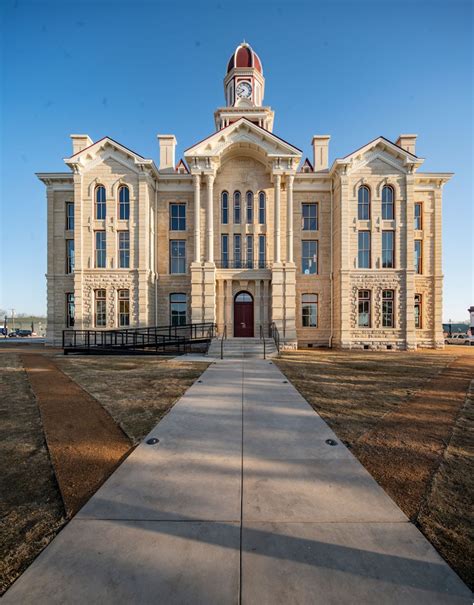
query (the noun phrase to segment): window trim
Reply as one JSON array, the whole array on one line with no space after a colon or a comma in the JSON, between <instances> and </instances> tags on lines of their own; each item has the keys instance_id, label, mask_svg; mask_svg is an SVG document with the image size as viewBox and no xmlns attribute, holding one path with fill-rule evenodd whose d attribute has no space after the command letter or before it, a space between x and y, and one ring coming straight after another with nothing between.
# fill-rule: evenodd
<instances>
[{"instance_id":1,"label":"window trim","mask_svg":"<svg viewBox=\"0 0 474 605\"><path fill-rule=\"evenodd\" d=\"M311 275L319 275L319 239L301 239L301 273L306 276ZM310 256L306 257L304 255L304 243L310 243L315 242L315 253L313 256L317 257L315 261ZM304 268L304 259L306 258L314 261L315 271L310 271L306 272ZM310 263L309 268L312 266Z\"/></svg>"},{"instance_id":2,"label":"window trim","mask_svg":"<svg viewBox=\"0 0 474 605\"><path fill-rule=\"evenodd\" d=\"M182 292L173 292L169 294L169 317L170 325L180 327L178 326L187 325L188 307L187 309L188 299L186 293ZM177 304L184 305L184 323L173 323L173 314L172 305ZM184 301L180 300L173 301L171 297L180 296L184 297Z\"/></svg>"},{"instance_id":3,"label":"window trim","mask_svg":"<svg viewBox=\"0 0 474 605\"><path fill-rule=\"evenodd\" d=\"M301 230L307 232L305 231L313 232L319 230L319 202L301 202ZM311 216L307 217L304 216L304 210L305 206L308 207L315 207L315 213L314 220ZM315 221L315 229L305 227L305 220L309 221L313 220Z\"/></svg>"}]
</instances>

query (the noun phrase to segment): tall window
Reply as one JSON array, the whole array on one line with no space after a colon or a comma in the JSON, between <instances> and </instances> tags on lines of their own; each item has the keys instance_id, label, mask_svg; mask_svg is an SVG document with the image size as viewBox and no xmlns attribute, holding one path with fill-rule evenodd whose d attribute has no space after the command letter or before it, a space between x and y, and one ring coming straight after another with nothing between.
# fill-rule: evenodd
<instances>
[{"instance_id":1,"label":"tall window","mask_svg":"<svg viewBox=\"0 0 474 605\"><path fill-rule=\"evenodd\" d=\"M102 327L106 326L106 289L99 289L95 291L95 327Z\"/></svg>"},{"instance_id":2,"label":"tall window","mask_svg":"<svg viewBox=\"0 0 474 605\"><path fill-rule=\"evenodd\" d=\"M394 290L382 290L382 327L394 327Z\"/></svg>"},{"instance_id":3,"label":"tall window","mask_svg":"<svg viewBox=\"0 0 474 605\"><path fill-rule=\"evenodd\" d=\"M66 230L74 230L74 203L72 202L66 202Z\"/></svg>"},{"instance_id":4,"label":"tall window","mask_svg":"<svg viewBox=\"0 0 474 605\"><path fill-rule=\"evenodd\" d=\"M246 220L247 224L252 224L253 222L253 203L254 197L253 192L249 191L248 191L246 195Z\"/></svg>"},{"instance_id":5,"label":"tall window","mask_svg":"<svg viewBox=\"0 0 474 605\"><path fill-rule=\"evenodd\" d=\"M370 220L370 189L366 186L361 186L358 191L358 220Z\"/></svg>"},{"instance_id":6,"label":"tall window","mask_svg":"<svg viewBox=\"0 0 474 605\"><path fill-rule=\"evenodd\" d=\"M229 266L229 255L228 242L229 236L226 234L222 234L221 237L221 254L222 268L228 268Z\"/></svg>"},{"instance_id":7,"label":"tall window","mask_svg":"<svg viewBox=\"0 0 474 605\"><path fill-rule=\"evenodd\" d=\"M95 268L106 268L106 231L95 231Z\"/></svg>"},{"instance_id":8,"label":"tall window","mask_svg":"<svg viewBox=\"0 0 474 605\"><path fill-rule=\"evenodd\" d=\"M259 193L259 224L265 224L266 220L266 195L263 191Z\"/></svg>"},{"instance_id":9,"label":"tall window","mask_svg":"<svg viewBox=\"0 0 474 605\"><path fill-rule=\"evenodd\" d=\"M318 294L302 294L302 327L317 327L318 309Z\"/></svg>"},{"instance_id":10,"label":"tall window","mask_svg":"<svg viewBox=\"0 0 474 605\"><path fill-rule=\"evenodd\" d=\"M119 268L129 268L130 264L130 242L129 231L119 231L118 234L119 260Z\"/></svg>"},{"instance_id":11,"label":"tall window","mask_svg":"<svg viewBox=\"0 0 474 605\"><path fill-rule=\"evenodd\" d=\"M170 274L182 274L186 273L186 240L170 240Z\"/></svg>"},{"instance_id":12,"label":"tall window","mask_svg":"<svg viewBox=\"0 0 474 605\"><path fill-rule=\"evenodd\" d=\"M96 219L101 220L106 218L106 192L104 186L97 186L95 190L95 215Z\"/></svg>"},{"instance_id":13,"label":"tall window","mask_svg":"<svg viewBox=\"0 0 474 605\"><path fill-rule=\"evenodd\" d=\"M235 191L234 194L234 223L236 224L240 224L241 222L241 195L239 191Z\"/></svg>"},{"instance_id":14,"label":"tall window","mask_svg":"<svg viewBox=\"0 0 474 605\"><path fill-rule=\"evenodd\" d=\"M382 268L394 268L395 264L394 253L394 230L387 231L383 230L382 233Z\"/></svg>"},{"instance_id":15,"label":"tall window","mask_svg":"<svg viewBox=\"0 0 474 605\"><path fill-rule=\"evenodd\" d=\"M248 268L252 268L253 266L254 255L253 244L253 235L247 235L246 238L246 263Z\"/></svg>"},{"instance_id":16,"label":"tall window","mask_svg":"<svg viewBox=\"0 0 474 605\"><path fill-rule=\"evenodd\" d=\"M130 216L130 197L129 188L126 186L121 186L119 189L119 220L128 220Z\"/></svg>"},{"instance_id":17,"label":"tall window","mask_svg":"<svg viewBox=\"0 0 474 605\"><path fill-rule=\"evenodd\" d=\"M371 311L371 294L370 290L358 290L358 327L370 327Z\"/></svg>"},{"instance_id":18,"label":"tall window","mask_svg":"<svg viewBox=\"0 0 474 605\"><path fill-rule=\"evenodd\" d=\"M308 230L312 231L318 229L318 203L302 203L302 230Z\"/></svg>"},{"instance_id":19,"label":"tall window","mask_svg":"<svg viewBox=\"0 0 474 605\"><path fill-rule=\"evenodd\" d=\"M170 205L170 230L175 231L186 231L186 205L182 203L174 203Z\"/></svg>"},{"instance_id":20,"label":"tall window","mask_svg":"<svg viewBox=\"0 0 474 605\"><path fill-rule=\"evenodd\" d=\"M66 273L69 274L74 272L75 264L75 260L74 239L66 239Z\"/></svg>"},{"instance_id":21,"label":"tall window","mask_svg":"<svg viewBox=\"0 0 474 605\"><path fill-rule=\"evenodd\" d=\"M414 206L414 229L417 230L422 230L423 226L422 219L422 203L415 203Z\"/></svg>"},{"instance_id":22,"label":"tall window","mask_svg":"<svg viewBox=\"0 0 474 605\"><path fill-rule=\"evenodd\" d=\"M415 294L414 299L414 316L415 328L420 329L422 328L422 295L420 294Z\"/></svg>"},{"instance_id":23,"label":"tall window","mask_svg":"<svg viewBox=\"0 0 474 605\"><path fill-rule=\"evenodd\" d=\"M258 240L258 260L259 268L265 268L266 262L266 236L262 234L260 234Z\"/></svg>"},{"instance_id":24,"label":"tall window","mask_svg":"<svg viewBox=\"0 0 474 605\"><path fill-rule=\"evenodd\" d=\"M187 319L187 301L186 294L182 293L171 293L170 296L170 322L172 326L179 326L186 325Z\"/></svg>"},{"instance_id":25,"label":"tall window","mask_svg":"<svg viewBox=\"0 0 474 605\"><path fill-rule=\"evenodd\" d=\"M73 327L75 322L75 306L74 293L66 293L66 327Z\"/></svg>"},{"instance_id":26,"label":"tall window","mask_svg":"<svg viewBox=\"0 0 474 605\"><path fill-rule=\"evenodd\" d=\"M118 322L121 327L130 325L130 295L128 289L119 289L118 292L118 301L119 311Z\"/></svg>"},{"instance_id":27,"label":"tall window","mask_svg":"<svg viewBox=\"0 0 474 605\"><path fill-rule=\"evenodd\" d=\"M382 190L382 220L394 220L394 189L390 186L384 186Z\"/></svg>"},{"instance_id":28,"label":"tall window","mask_svg":"<svg viewBox=\"0 0 474 605\"><path fill-rule=\"evenodd\" d=\"M414 267L417 274L422 274L422 240L414 240Z\"/></svg>"},{"instance_id":29,"label":"tall window","mask_svg":"<svg viewBox=\"0 0 474 605\"><path fill-rule=\"evenodd\" d=\"M358 231L358 268L371 268L371 235L370 231Z\"/></svg>"},{"instance_id":30,"label":"tall window","mask_svg":"<svg viewBox=\"0 0 474 605\"><path fill-rule=\"evenodd\" d=\"M317 240L302 240L302 272L305 274L318 274L318 244Z\"/></svg>"},{"instance_id":31,"label":"tall window","mask_svg":"<svg viewBox=\"0 0 474 605\"><path fill-rule=\"evenodd\" d=\"M234 249L233 253L234 259L234 267L237 268L241 268L242 259L241 250L241 235L239 234L234 234Z\"/></svg>"},{"instance_id":32,"label":"tall window","mask_svg":"<svg viewBox=\"0 0 474 605\"><path fill-rule=\"evenodd\" d=\"M227 191L223 191L221 195L221 220L222 224L228 224L229 220L229 196Z\"/></svg>"}]
</instances>

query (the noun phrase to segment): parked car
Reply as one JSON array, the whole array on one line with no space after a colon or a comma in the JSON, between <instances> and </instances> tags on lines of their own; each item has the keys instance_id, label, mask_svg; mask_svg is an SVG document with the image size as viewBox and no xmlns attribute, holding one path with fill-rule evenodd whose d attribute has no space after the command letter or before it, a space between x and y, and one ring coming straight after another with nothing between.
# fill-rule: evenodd
<instances>
[{"instance_id":1,"label":"parked car","mask_svg":"<svg viewBox=\"0 0 474 605\"><path fill-rule=\"evenodd\" d=\"M22 337L30 337L32 336L32 332L31 330L21 329L17 331L17 336Z\"/></svg>"},{"instance_id":2,"label":"parked car","mask_svg":"<svg viewBox=\"0 0 474 605\"><path fill-rule=\"evenodd\" d=\"M445 344L450 344L469 345L474 346L474 337L466 334L461 333L457 333L445 339Z\"/></svg>"}]
</instances>

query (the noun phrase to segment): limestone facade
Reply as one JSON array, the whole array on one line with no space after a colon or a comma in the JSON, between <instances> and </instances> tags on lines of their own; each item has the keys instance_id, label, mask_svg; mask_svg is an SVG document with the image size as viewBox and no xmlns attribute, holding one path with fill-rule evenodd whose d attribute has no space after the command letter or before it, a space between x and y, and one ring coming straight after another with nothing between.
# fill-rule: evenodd
<instances>
[{"instance_id":1,"label":"limestone facade","mask_svg":"<svg viewBox=\"0 0 474 605\"><path fill-rule=\"evenodd\" d=\"M273 134L274 111L263 105L264 81L261 61L248 44L241 44L232 55L224 82L226 106L215 111L216 132L185 151L183 160L175 164L176 137L159 134L159 166L106 136L95 143L86 135L72 135L73 154L64 160L70 172L37 174L46 185L48 234L47 290L48 314L47 341L60 345L63 329L106 329L203 322L214 322L221 334L225 327L229 338L238 335L258 336L261 328L267 335L273 323L286 347L331 346L344 348L401 349L443 346L442 319L441 213L443 185L451 178L450 173L422 173L419 169L424 160L415 155L416 135L401 135L395 143L381 136L329 166L329 135L313 136L313 161L303 160L301 150Z\"/></svg>"}]
</instances>

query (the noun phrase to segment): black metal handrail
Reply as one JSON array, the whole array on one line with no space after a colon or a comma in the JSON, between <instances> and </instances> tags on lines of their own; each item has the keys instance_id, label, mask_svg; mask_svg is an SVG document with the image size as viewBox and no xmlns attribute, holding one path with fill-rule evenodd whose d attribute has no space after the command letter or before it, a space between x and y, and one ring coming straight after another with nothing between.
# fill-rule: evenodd
<instances>
[{"instance_id":1,"label":"black metal handrail","mask_svg":"<svg viewBox=\"0 0 474 605\"><path fill-rule=\"evenodd\" d=\"M220 346L220 358L222 361L223 357L223 347L224 339L227 339L227 326L225 323L221 339Z\"/></svg>"},{"instance_id":2,"label":"black metal handrail","mask_svg":"<svg viewBox=\"0 0 474 605\"><path fill-rule=\"evenodd\" d=\"M263 358L265 361L266 357L266 343L264 331L262 324L260 324L260 340L264 339L263 340Z\"/></svg>"},{"instance_id":3,"label":"black metal handrail","mask_svg":"<svg viewBox=\"0 0 474 605\"><path fill-rule=\"evenodd\" d=\"M191 324L160 326L154 326L142 328L128 328L107 330L89 329L69 329L63 330L62 341L63 348L65 352L77 350L93 351L108 350L121 350L133 351L141 349L152 349L164 351L168 349L177 349L179 353L185 352L189 344L210 341L214 336L216 329L215 323L196 323Z\"/></svg>"},{"instance_id":4,"label":"black metal handrail","mask_svg":"<svg viewBox=\"0 0 474 605\"><path fill-rule=\"evenodd\" d=\"M278 329L275 323L276 322L272 322L270 326L270 334L273 339L274 340L278 356L280 353L280 338Z\"/></svg>"},{"instance_id":5,"label":"black metal handrail","mask_svg":"<svg viewBox=\"0 0 474 605\"><path fill-rule=\"evenodd\" d=\"M227 269L266 269L270 268L270 264L265 261L253 260L221 260L215 261L216 268Z\"/></svg>"}]
</instances>

